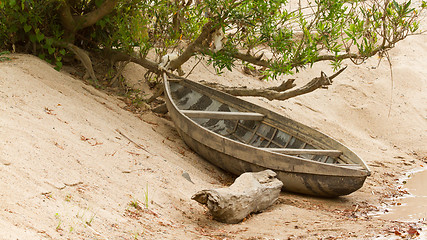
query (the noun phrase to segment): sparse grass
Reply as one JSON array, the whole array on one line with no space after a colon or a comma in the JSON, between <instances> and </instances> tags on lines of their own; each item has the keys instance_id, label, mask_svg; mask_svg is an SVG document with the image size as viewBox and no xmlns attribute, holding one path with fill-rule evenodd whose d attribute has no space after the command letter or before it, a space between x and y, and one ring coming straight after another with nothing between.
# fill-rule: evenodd
<instances>
[{"instance_id":1,"label":"sparse grass","mask_svg":"<svg viewBox=\"0 0 427 240\"><path fill-rule=\"evenodd\" d=\"M136 209L141 209L141 207L140 207L137 199L133 199L129 204L130 206L135 208Z\"/></svg>"},{"instance_id":2,"label":"sparse grass","mask_svg":"<svg viewBox=\"0 0 427 240\"><path fill-rule=\"evenodd\" d=\"M61 226L62 222L61 218L60 217L59 213L57 213L56 212L55 217L58 221L58 223L56 227L56 231L62 230Z\"/></svg>"},{"instance_id":3,"label":"sparse grass","mask_svg":"<svg viewBox=\"0 0 427 240\"><path fill-rule=\"evenodd\" d=\"M146 185L146 188L144 192L144 200L145 208L148 209L149 197L148 186L148 182Z\"/></svg>"},{"instance_id":4,"label":"sparse grass","mask_svg":"<svg viewBox=\"0 0 427 240\"><path fill-rule=\"evenodd\" d=\"M90 210L88 209L90 208L86 208L80 216L79 214L79 212L76 216L81 222L89 226L91 226L91 225L97 214L96 213L92 213L91 217L87 220L83 219L85 218L86 211Z\"/></svg>"},{"instance_id":5,"label":"sparse grass","mask_svg":"<svg viewBox=\"0 0 427 240\"><path fill-rule=\"evenodd\" d=\"M89 220L85 222L87 225L91 226L91 225L93 221L96 216L96 214L93 214Z\"/></svg>"},{"instance_id":6,"label":"sparse grass","mask_svg":"<svg viewBox=\"0 0 427 240\"><path fill-rule=\"evenodd\" d=\"M123 95L125 99L124 101L128 106L129 110L134 111L132 112L144 111L148 109L149 107L147 100L148 94L144 93L142 90L125 87L124 89L125 93Z\"/></svg>"},{"instance_id":7,"label":"sparse grass","mask_svg":"<svg viewBox=\"0 0 427 240\"><path fill-rule=\"evenodd\" d=\"M143 237L145 233L145 230L142 230L140 233L138 230L134 230L136 231L131 232L132 236L132 239L136 240L140 239L144 239Z\"/></svg>"},{"instance_id":8,"label":"sparse grass","mask_svg":"<svg viewBox=\"0 0 427 240\"><path fill-rule=\"evenodd\" d=\"M149 206L149 197L148 182L144 191L144 200L143 205L147 210ZM130 201L129 206L130 206L134 208L139 210L142 209L138 200L134 198Z\"/></svg>"}]
</instances>

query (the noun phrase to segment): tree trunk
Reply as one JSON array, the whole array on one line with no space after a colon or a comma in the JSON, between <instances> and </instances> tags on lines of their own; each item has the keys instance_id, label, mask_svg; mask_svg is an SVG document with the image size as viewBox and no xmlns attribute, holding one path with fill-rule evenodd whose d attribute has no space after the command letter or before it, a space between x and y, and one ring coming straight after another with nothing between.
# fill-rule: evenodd
<instances>
[{"instance_id":1,"label":"tree trunk","mask_svg":"<svg viewBox=\"0 0 427 240\"><path fill-rule=\"evenodd\" d=\"M62 26L63 26L65 31L64 36L65 34L65 40L70 43L74 43L75 35L77 31L93 25L105 16L113 11L118 1L119 0L107 0L102 3L99 7L93 11L86 14L77 16L73 16L71 12L71 7L68 0L61 1L58 9Z\"/></svg>"}]
</instances>

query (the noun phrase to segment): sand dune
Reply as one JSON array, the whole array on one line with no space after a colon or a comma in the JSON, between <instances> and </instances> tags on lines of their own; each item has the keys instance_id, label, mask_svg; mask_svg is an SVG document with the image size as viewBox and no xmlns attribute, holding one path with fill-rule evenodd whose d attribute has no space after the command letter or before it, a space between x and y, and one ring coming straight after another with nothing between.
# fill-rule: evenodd
<instances>
[{"instance_id":1,"label":"sand dune","mask_svg":"<svg viewBox=\"0 0 427 240\"><path fill-rule=\"evenodd\" d=\"M404 172L422 166L427 156L427 63L427 36L411 36L390 52L393 69L393 80L390 79L389 64L384 60L377 68L378 58L358 66L350 65L328 90L321 90L286 101L267 102L257 98L247 99L279 112L330 135L347 145L365 160L373 172L362 189L350 195L336 199L321 199L287 193L282 193L278 202L267 211L252 216L242 223L234 225L221 224L211 220L205 209L189 198L198 190L231 184L232 178L196 155L182 142L170 121L150 113L134 114L125 110L126 104L117 97L109 95L73 78L66 73L55 71L51 66L35 57L26 55L11 55L12 60L0 63L0 239L289 239L314 239L332 237L362 239L370 239L379 235L394 235L394 228L404 233L409 230L409 224L372 217L371 213L384 203L384 198L400 193L396 181ZM240 71L227 72L220 76L213 75L210 68L200 65L189 78L193 79L215 81L225 84L258 86L279 84L278 80L264 83L245 75ZM295 76L299 84L308 80L329 66L320 64L310 70ZM141 79L141 72L135 66L127 70L127 79ZM193 183L183 177L182 173L188 173ZM193 66L189 63L187 71Z\"/></svg>"}]
</instances>

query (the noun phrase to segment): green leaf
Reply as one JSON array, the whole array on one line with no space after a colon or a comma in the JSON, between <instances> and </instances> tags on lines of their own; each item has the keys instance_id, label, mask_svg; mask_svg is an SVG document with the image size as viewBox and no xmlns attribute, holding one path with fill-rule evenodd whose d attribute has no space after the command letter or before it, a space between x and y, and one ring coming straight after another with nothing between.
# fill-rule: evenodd
<instances>
[{"instance_id":1,"label":"green leaf","mask_svg":"<svg viewBox=\"0 0 427 240\"><path fill-rule=\"evenodd\" d=\"M95 4L97 7L101 7L100 6L103 2L103 0L95 0Z\"/></svg>"},{"instance_id":2,"label":"green leaf","mask_svg":"<svg viewBox=\"0 0 427 240\"><path fill-rule=\"evenodd\" d=\"M30 41L34 43L36 43L36 35L34 34L30 34L29 37Z\"/></svg>"},{"instance_id":3,"label":"green leaf","mask_svg":"<svg viewBox=\"0 0 427 240\"><path fill-rule=\"evenodd\" d=\"M25 15L20 15L19 18L19 22L22 24L28 21L27 20L27 19Z\"/></svg>"},{"instance_id":4,"label":"green leaf","mask_svg":"<svg viewBox=\"0 0 427 240\"><path fill-rule=\"evenodd\" d=\"M63 65L62 62L58 61L56 63L56 67L54 69L58 71L60 71Z\"/></svg>"},{"instance_id":5,"label":"green leaf","mask_svg":"<svg viewBox=\"0 0 427 240\"><path fill-rule=\"evenodd\" d=\"M0 62L6 61L10 61L11 59L7 57L1 56L3 55L11 53L8 51L3 51L1 52L0 53Z\"/></svg>"},{"instance_id":6,"label":"green leaf","mask_svg":"<svg viewBox=\"0 0 427 240\"><path fill-rule=\"evenodd\" d=\"M106 26L106 22L105 21L101 19L102 20L99 20L96 24L100 26L102 27L100 28L104 28Z\"/></svg>"},{"instance_id":7,"label":"green leaf","mask_svg":"<svg viewBox=\"0 0 427 240\"><path fill-rule=\"evenodd\" d=\"M39 33L36 34L36 38L38 42L39 42L44 39L45 35L44 37L44 34L39 32Z\"/></svg>"},{"instance_id":8,"label":"green leaf","mask_svg":"<svg viewBox=\"0 0 427 240\"><path fill-rule=\"evenodd\" d=\"M28 33L32 28L32 26L30 25L26 25L28 24L24 25L24 29L25 33Z\"/></svg>"},{"instance_id":9,"label":"green leaf","mask_svg":"<svg viewBox=\"0 0 427 240\"><path fill-rule=\"evenodd\" d=\"M49 54L52 55L55 51L57 49L50 47L48 49Z\"/></svg>"},{"instance_id":10,"label":"green leaf","mask_svg":"<svg viewBox=\"0 0 427 240\"><path fill-rule=\"evenodd\" d=\"M18 31L18 27L16 25L12 25L11 27L10 25L9 32L14 33L12 32L17 32Z\"/></svg>"},{"instance_id":11,"label":"green leaf","mask_svg":"<svg viewBox=\"0 0 427 240\"><path fill-rule=\"evenodd\" d=\"M53 42L53 39L49 38L46 38L46 45L48 46L52 46Z\"/></svg>"},{"instance_id":12,"label":"green leaf","mask_svg":"<svg viewBox=\"0 0 427 240\"><path fill-rule=\"evenodd\" d=\"M67 52L63 49L62 48L59 52L60 54L65 55L66 53Z\"/></svg>"}]
</instances>

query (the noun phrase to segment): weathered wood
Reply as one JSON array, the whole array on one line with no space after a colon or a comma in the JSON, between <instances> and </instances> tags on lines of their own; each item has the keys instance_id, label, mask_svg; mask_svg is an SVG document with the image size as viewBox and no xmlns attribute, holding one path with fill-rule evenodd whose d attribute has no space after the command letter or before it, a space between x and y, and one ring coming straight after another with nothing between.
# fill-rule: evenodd
<instances>
[{"instance_id":1,"label":"weathered wood","mask_svg":"<svg viewBox=\"0 0 427 240\"><path fill-rule=\"evenodd\" d=\"M152 109L152 112L160 114L166 114L168 111L167 107L165 103L162 104Z\"/></svg>"},{"instance_id":2,"label":"weathered wood","mask_svg":"<svg viewBox=\"0 0 427 240\"><path fill-rule=\"evenodd\" d=\"M183 79L174 78L170 78L169 80L168 78L168 81L173 82L179 82L183 80Z\"/></svg>"},{"instance_id":3,"label":"weathered wood","mask_svg":"<svg viewBox=\"0 0 427 240\"><path fill-rule=\"evenodd\" d=\"M241 221L251 213L255 212L259 212L271 206L277 199L281 190L283 183L275 177L276 173L271 170L265 170L257 173L244 173L239 177L235 181L230 187L208 190L203 190L198 192L192 196L192 199L207 206L215 220L227 223L237 223Z\"/></svg>"},{"instance_id":4,"label":"weathered wood","mask_svg":"<svg viewBox=\"0 0 427 240\"><path fill-rule=\"evenodd\" d=\"M208 111L188 110L181 110L182 113L191 118L205 118L212 119L243 120L250 120L259 121L263 120L264 116L264 115L259 113L241 112L230 112L212 111Z\"/></svg>"},{"instance_id":5,"label":"weathered wood","mask_svg":"<svg viewBox=\"0 0 427 240\"><path fill-rule=\"evenodd\" d=\"M274 152L291 155L302 155L306 154L313 155L321 155L333 157L338 157L342 155L342 152L337 150L333 150L313 149L300 149L282 148L260 148L260 149Z\"/></svg>"},{"instance_id":6,"label":"weathered wood","mask_svg":"<svg viewBox=\"0 0 427 240\"><path fill-rule=\"evenodd\" d=\"M353 164L336 164L334 165L339 166L349 168L362 170L364 168L360 166L361 165Z\"/></svg>"},{"instance_id":7,"label":"weathered wood","mask_svg":"<svg viewBox=\"0 0 427 240\"><path fill-rule=\"evenodd\" d=\"M332 80L346 69L346 67L344 67L331 76L329 77L322 71L320 76L314 78L306 84L298 88L294 88L296 85L293 83L294 79L291 79L281 85L277 87L269 88L258 88L234 87L230 87L215 83L205 83L206 85L235 96L246 96L263 97L269 100L284 100L308 93L320 88L325 88L332 84Z\"/></svg>"},{"instance_id":8,"label":"weathered wood","mask_svg":"<svg viewBox=\"0 0 427 240\"><path fill-rule=\"evenodd\" d=\"M256 172L268 169L275 171L279 180L286 183L282 188L282 190L318 196L333 197L350 194L362 187L366 177L370 175L369 169L360 157L342 144L319 131L262 107L186 79L178 82L169 82L167 77L164 73L165 98L169 114L175 125L178 132L186 144L200 155L215 165L236 175L246 172ZM237 125L231 121L216 121L211 118L194 118L190 121L181 109L194 109L226 112L230 111L235 112L258 113L265 116L262 121L240 121ZM286 146L293 149L300 149L304 147L308 149L339 149L342 153L338 159L324 155L325 159L316 155L311 159L304 159L296 155L280 154L270 151L260 150L259 146L282 148ZM359 165L361 168L340 166L340 163ZM321 161L327 160L328 164Z\"/></svg>"}]
</instances>

